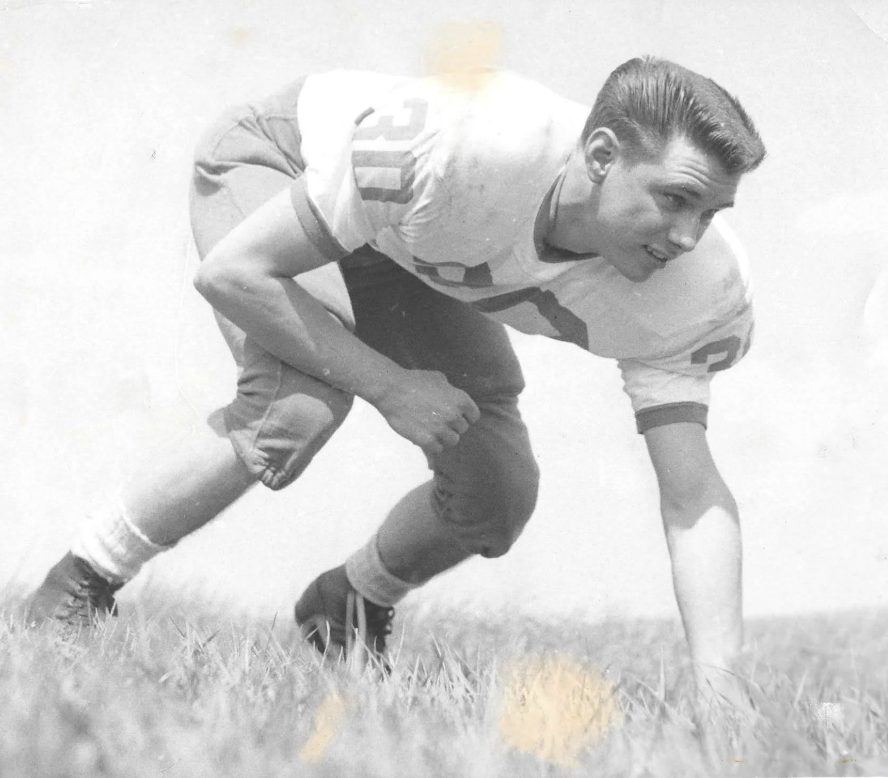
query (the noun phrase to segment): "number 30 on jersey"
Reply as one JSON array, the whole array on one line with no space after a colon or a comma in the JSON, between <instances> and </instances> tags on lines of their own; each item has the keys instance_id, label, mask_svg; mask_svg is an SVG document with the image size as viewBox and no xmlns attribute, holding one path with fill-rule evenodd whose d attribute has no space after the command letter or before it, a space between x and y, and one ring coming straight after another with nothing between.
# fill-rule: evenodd
<instances>
[{"instance_id":1,"label":"number 30 on jersey","mask_svg":"<svg viewBox=\"0 0 888 778\"><path fill-rule=\"evenodd\" d=\"M403 115L377 115L372 110L359 116L356 123L360 125L352 137L357 145L367 141L371 148L352 150L352 161L359 193L366 200L406 204L412 199L416 164L416 156L410 150L385 148L388 143L413 140L425 127L428 110L428 103L418 97L405 100ZM374 124L361 124L371 116L377 120Z\"/></svg>"}]
</instances>

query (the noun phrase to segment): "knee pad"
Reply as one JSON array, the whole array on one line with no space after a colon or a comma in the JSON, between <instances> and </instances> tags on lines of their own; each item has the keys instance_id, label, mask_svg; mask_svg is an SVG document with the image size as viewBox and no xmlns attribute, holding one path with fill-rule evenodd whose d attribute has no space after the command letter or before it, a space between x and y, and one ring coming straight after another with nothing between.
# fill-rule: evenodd
<instances>
[{"instance_id":1,"label":"knee pad","mask_svg":"<svg viewBox=\"0 0 888 778\"><path fill-rule=\"evenodd\" d=\"M439 455L433 464L435 473L434 508L441 521L448 526L465 551L488 558L501 556L508 551L520 535L534 510L538 493L539 471L530 446L526 430L517 413L517 407L493 410L482 409L482 417L463 437L458 446Z\"/></svg>"}]
</instances>

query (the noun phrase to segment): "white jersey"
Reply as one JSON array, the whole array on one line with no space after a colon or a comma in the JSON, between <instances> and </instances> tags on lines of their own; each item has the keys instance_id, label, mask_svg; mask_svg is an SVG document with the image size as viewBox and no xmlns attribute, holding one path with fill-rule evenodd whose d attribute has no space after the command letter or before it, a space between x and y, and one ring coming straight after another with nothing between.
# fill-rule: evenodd
<instances>
[{"instance_id":1,"label":"white jersey","mask_svg":"<svg viewBox=\"0 0 888 778\"><path fill-rule=\"evenodd\" d=\"M494 73L481 89L459 92L434 79L407 79L337 72L307 77L299 97L298 122L306 174L293 185L293 202L303 226L322 251L338 259L368 243L438 291L474 305L487 315L521 331L569 341L597 355L617 359L641 431L667 422L691 420L706 423L711 375L736 363L749 349L753 324L750 288L742 249L718 216L696 248L640 284L627 280L603 256L573 255L538 246L533 236L541 206L577 144L590 108L562 98L528 80L506 73Z\"/></svg>"}]
</instances>

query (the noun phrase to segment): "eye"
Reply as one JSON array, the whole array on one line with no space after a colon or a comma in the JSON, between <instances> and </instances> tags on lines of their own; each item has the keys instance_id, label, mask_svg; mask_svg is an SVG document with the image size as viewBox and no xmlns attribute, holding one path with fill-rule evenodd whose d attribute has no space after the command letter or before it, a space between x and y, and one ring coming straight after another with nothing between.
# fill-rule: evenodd
<instances>
[{"instance_id":1,"label":"eye","mask_svg":"<svg viewBox=\"0 0 888 778\"><path fill-rule=\"evenodd\" d=\"M663 195L671 207L678 209L683 208L687 204L687 200L684 196L677 194L668 192Z\"/></svg>"}]
</instances>

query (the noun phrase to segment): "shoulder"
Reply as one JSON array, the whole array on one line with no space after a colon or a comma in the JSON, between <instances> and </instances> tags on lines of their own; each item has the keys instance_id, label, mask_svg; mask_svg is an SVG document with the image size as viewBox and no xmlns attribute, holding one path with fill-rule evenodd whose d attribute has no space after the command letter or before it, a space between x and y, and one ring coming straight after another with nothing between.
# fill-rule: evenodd
<instances>
[{"instance_id":1,"label":"shoulder","mask_svg":"<svg viewBox=\"0 0 888 778\"><path fill-rule=\"evenodd\" d=\"M599 287L585 306L598 305L589 315L601 319L604 312L623 323L620 342L612 345L611 351L623 358L634 358L673 372L712 372L733 365L749 348L753 325L753 303L748 261L740 242L721 218L717 218L693 252L684 255L642 283L632 283L613 270L604 266Z\"/></svg>"},{"instance_id":2,"label":"shoulder","mask_svg":"<svg viewBox=\"0 0 888 778\"><path fill-rule=\"evenodd\" d=\"M468 87L442 78L404 79L374 101L359 123L365 133L382 136L381 127L395 127L411 118L409 114L422 111L424 131L409 138L393 138L397 140L414 140L410 145L414 153L434 158L442 169L457 165L504 169L512 165L527 164L529 159L576 143L589 109L556 94L540 84L507 71L490 71Z\"/></svg>"},{"instance_id":3,"label":"shoulder","mask_svg":"<svg viewBox=\"0 0 888 778\"><path fill-rule=\"evenodd\" d=\"M468 88L443 78L407 80L395 86L362 115L351 138L351 162L364 200L394 202L403 206L398 213L390 211L383 221L388 224L398 223L401 233L415 243L420 232L427 238L433 233L466 237L477 232L491 239L505 230L514 235L516 221L531 218L540 200L577 141L588 110L561 97L535 82L507 72L491 71ZM397 169L398 193L382 190L381 171Z\"/></svg>"},{"instance_id":4,"label":"shoulder","mask_svg":"<svg viewBox=\"0 0 888 778\"><path fill-rule=\"evenodd\" d=\"M676 359L682 364L689 355L691 371L715 372L732 366L749 351L754 325L752 287L747 256L739 240L722 218L717 217L695 250L676 263L675 274L664 278L659 298L661 305L670 308L673 319L671 326L663 327L669 345L667 361Z\"/></svg>"},{"instance_id":5,"label":"shoulder","mask_svg":"<svg viewBox=\"0 0 888 778\"><path fill-rule=\"evenodd\" d=\"M495 213L511 214L517 218L536 209L541 195L551 184L563 164L576 145L588 112L586 107L565 99L539 84L511 73L494 70L478 89L455 90L435 79L426 80L422 86L428 91L430 138L417 155L438 181L449 202L459 201L467 225L486 221Z\"/></svg>"},{"instance_id":6,"label":"shoulder","mask_svg":"<svg viewBox=\"0 0 888 778\"><path fill-rule=\"evenodd\" d=\"M665 323L670 321L680 328L707 322L720 323L737 316L751 306L752 292L748 258L740 241L721 216L717 216L695 249L672 263L639 287L635 297L654 318Z\"/></svg>"},{"instance_id":7,"label":"shoulder","mask_svg":"<svg viewBox=\"0 0 888 778\"><path fill-rule=\"evenodd\" d=\"M467 94L450 94L446 96L445 112L442 116L442 152L448 156L450 164L466 174L473 170L496 171L499 175L531 170L538 161L545 168L550 158L563 156L576 145L589 110L587 107L561 97L538 83L509 72L495 71L482 87Z\"/></svg>"},{"instance_id":8,"label":"shoulder","mask_svg":"<svg viewBox=\"0 0 888 778\"><path fill-rule=\"evenodd\" d=\"M749 260L742 243L722 217L717 216L700 245L692 254L688 270L696 275L700 288L697 300L700 312L719 322L750 315L753 295Z\"/></svg>"}]
</instances>

